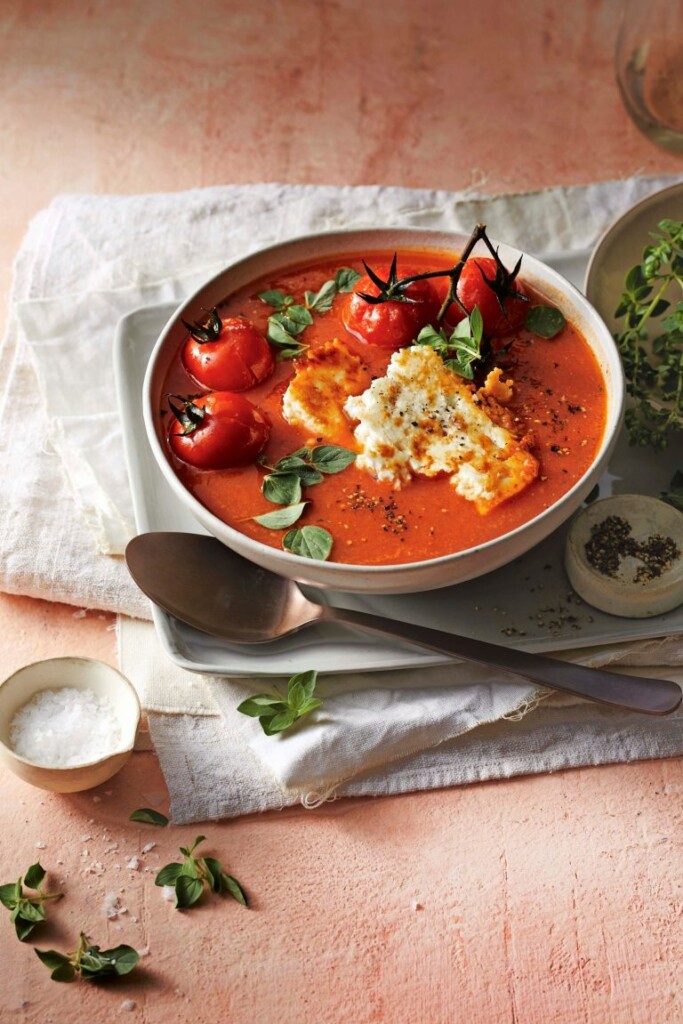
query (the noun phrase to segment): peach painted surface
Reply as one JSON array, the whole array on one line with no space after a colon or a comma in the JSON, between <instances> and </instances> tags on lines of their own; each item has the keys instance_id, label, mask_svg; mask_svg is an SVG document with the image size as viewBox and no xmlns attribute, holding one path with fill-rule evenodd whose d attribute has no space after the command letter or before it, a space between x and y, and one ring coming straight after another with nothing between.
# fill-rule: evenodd
<instances>
[{"instance_id":1,"label":"peach painted surface","mask_svg":"<svg viewBox=\"0 0 683 1024\"><path fill-rule=\"evenodd\" d=\"M30 949L15 939L6 912L0 913L0 1020L40 1024L134 1019L150 1024L226 1021L235 1024L452 1022L466 1024L678 1023L683 1020L681 844L683 773L679 760L589 769L376 801L355 801L195 828L157 830L127 823L128 812L139 805L165 805L163 783L153 754L137 754L116 780L92 793L63 797L40 793L6 774L2 775L0 882L9 881L38 857L67 894L36 944L65 948L83 927L101 944L125 942L150 950L138 973L117 986L56 985ZM0 5L1 189L0 288L6 296L12 258L31 215L60 191L140 191L276 179L293 182L386 183L455 189L478 186L497 192L681 169L680 161L642 140L621 109L611 69L618 0L498 2L315 0L209 2L18 0ZM0 601L1 676L36 658L71 652L115 660L112 617L2 594ZM207 852L222 857L252 895L251 911L214 900L186 915L174 911L152 884L154 871L198 830L208 834ZM107 921L103 907L109 893L117 893L127 912ZM132 854L141 857L141 871L125 867Z\"/></svg>"}]
</instances>

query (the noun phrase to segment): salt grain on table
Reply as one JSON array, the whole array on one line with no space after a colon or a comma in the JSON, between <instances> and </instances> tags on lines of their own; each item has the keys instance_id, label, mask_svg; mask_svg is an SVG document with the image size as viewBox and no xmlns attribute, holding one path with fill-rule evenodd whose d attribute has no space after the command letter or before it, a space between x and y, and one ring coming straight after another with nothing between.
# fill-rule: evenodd
<instances>
[{"instance_id":1,"label":"salt grain on table","mask_svg":"<svg viewBox=\"0 0 683 1024\"><path fill-rule=\"evenodd\" d=\"M10 724L10 745L17 754L36 764L59 767L71 767L97 760L114 752L121 745L121 730L112 701L106 696L102 696L89 689L82 690L71 687L64 687L59 689L41 691L15 713Z\"/></svg>"}]
</instances>

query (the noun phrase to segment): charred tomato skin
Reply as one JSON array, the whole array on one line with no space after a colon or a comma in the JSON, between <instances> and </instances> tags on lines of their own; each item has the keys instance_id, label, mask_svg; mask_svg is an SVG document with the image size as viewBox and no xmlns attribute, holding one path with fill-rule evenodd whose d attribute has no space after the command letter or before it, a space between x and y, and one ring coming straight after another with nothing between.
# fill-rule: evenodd
<instances>
[{"instance_id":1,"label":"charred tomato skin","mask_svg":"<svg viewBox=\"0 0 683 1024\"><path fill-rule=\"evenodd\" d=\"M364 276L358 282L347 300L342 316L346 329L358 339L388 350L395 350L412 343L425 325L435 322L441 304L435 288L429 280L416 281L406 286L403 293L411 302L391 300L376 304L370 303L358 293L364 293L374 296L379 294L379 288L368 276ZM380 267L376 269L380 277L386 278L389 273L388 267ZM401 277L413 276L410 269L402 268Z\"/></svg>"},{"instance_id":2,"label":"charred tomato skin","mask_svg":"<svg viewBox=\"0 0 683 1024\"><path fill-rule=\"evenodd\" d=\"M184 434L182 425L175 419L170 422L168 433L171 450L181 460L198 469L217 470L240 467L253 463L265 446L270 435L270 422L260 410L240 394L226 391L216 391L205 395L192 398L192 404L203 411L203 417L190 433Z\"/></svg>"},{"instance_id":3,"label":"charred tomato skin","mask_svg":"<svg viewBox=\"0 0 683 1024\"><path fill-rule=\"evenodd\" d=\"M270 376L274 368L274 358L272 349L265 337L250 321L239 317L223 319L219 336L214 340L202 342L191 336L186 340L182 353L183 365L192 378L204 388L219 391L242 392L258 385Z\"/></svg>"},{"instance_id":4,"label":"charred tomato skin","mask_svg":"<svg viewBox=\"0 0 683 1024\"><path fill-rule=\"evenodd\" d=\"M469 313L478 305L483 321L484 336L493 336L506 333L520 326L524 319L528 303L510 294L505 300L504 313L496 295L484 278L495 280L496 274L496 261L490 257L471 257L465 263L459 278L456 291L458 297ZM447 308L444 319L447 326L453 327L464 318L465 314L455 302ZM516 278L512 286L515 292L526 294L524 287Z\"/></svg>"}]
</instances>

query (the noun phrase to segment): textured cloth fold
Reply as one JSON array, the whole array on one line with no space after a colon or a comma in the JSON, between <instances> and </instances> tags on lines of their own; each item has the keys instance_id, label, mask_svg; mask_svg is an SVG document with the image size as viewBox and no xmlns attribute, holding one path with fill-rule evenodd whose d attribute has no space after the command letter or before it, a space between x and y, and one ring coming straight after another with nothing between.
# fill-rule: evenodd
<instances>
[{"instance_id":1,"label":"textured cloth fold","mask_svg":"<svg viewBox=\"0 0 683 1024\"><path fill-rule=\"evenodd\" d=\"M494 198L382 187L346 188L277 185L231 186L166 195L61 197L33 220L16 261L8 327L0 352L3 488L0 503L0 589L148 618L149 604L130 580L120 555L134 529L111 366L112 342L117 321L139 306L179 302L224 265L265 245L310 232L362 226L421 226L469 233L476 220L486 221L492 235L536 253L584 251L616 216L646 194L672 182L672 178L634 180ZM536 704L537 690L523 681L497 678L484 670L462 664L425 670L323 678L324 705L307 726L267 740L256 722L236 714L236 703L261 687L257 681L206 680L168 664L160 653L150 623L120 620L121 664L141 691L178 822L285 806L299 800L310 806L332 795L378 795L587 764L683 753L680 719L652 720L553 697ZM681 646L674 641L573 652L572 657L590 663L667 664L670 677L681 663Z\"/></svg>"}]
</instances>

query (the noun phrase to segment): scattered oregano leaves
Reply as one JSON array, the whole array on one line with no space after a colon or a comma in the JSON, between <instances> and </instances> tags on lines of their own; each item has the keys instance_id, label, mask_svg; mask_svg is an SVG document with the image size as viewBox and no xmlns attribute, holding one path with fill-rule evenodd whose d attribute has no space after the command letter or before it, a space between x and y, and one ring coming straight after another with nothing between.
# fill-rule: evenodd
<instances>
[{"instance_id":1,"label":"scattered oregano leaves","mask_svg":"<svg viewBox=\"0 0 683 1024\"><path fill-rule=\"evenodd\" d=\"M303 447L277 461L263 479L262 492L265 498L272 503L285 507L252 518L267 529L287 529L297 522L309 502L302 500L302 488L319 483L325 476L341 472L355 461L356 453L338 445L320 445L313 448ZM325 560L330 554L333 541L328 531L320 527L306 526L300 529L290 530L283 539L283 548L304 557Z\"/></svg>"},{"instance_id":2,"label":"scattered oregano leaves","mask_svg":"<svg viewBox=\"0 0 683 1024\"><path fill-rule=\"evenodd\" d=\"M248 905L247 897L239 882L232 876L226 873L218 860L211 857L195 857L194 852L198 845L205 841L205 837L200 835L196 837L190 847L180 847L180 851L184 858L183 862L172 862L161 869L155 879L155 886L172 886L175 890L175 905L177 909L186 909L197 903L206 888L215 893L226 893L244 906Z\"/></svg>"},{"instance_id":3,"label":"scattered oregano leaves","mask_svg":"<svg viewBox=\"0 0 683 1024\"><path fill-rule=\"evenodd\" d=\"M47 893L43 891L42 884L46 876L46 870L37 862L28 868L24 875L15 882L0 885L0 901L11 913L11 920L14 924L17 936L22 941L26 940L36 926L45 919L45 902L63 898L63 893ZM34 892L28 896L23 890L23 885Z\"/></svg>"},{"instance_id":4,"label":"scattered oregano leaves","mask_svg":"<svg viewBox=\"0 0 683 1024\"><path fill-rule=\"evenodd\" d=\"M76 950L66 955L54 950L35 950L36 955L51 971L52 980L63 982L72 982L79 973L82 979L90 980L115 977L129 974L137 965L139 958L138 951L127 945L120 945L103 951L98 945L91 944L87 936L81 931Z\"/></svg>"},{"instance_id":5,"label":"scattered oregano leaves","mask_svg":"<svg viewBox=\"0 0 683 1024\"><path fill-rule=\"evenodd\" d=\"M269 290L258 293L258 299L276 310L268 317L267 338L279 351L280 357L284 359L294 358L302 353L307 347L300 339L301 334L313 321L313 312L320 315L330 311L337 294L351 291L361 276L358 272L350 268L340 268L332 279L325 282L317 292L305 291L303 303L297 303L292 295L288 295L277 289Z\"/></svg>"},{"instance_id":6,"label":"scattered oregano leaves","mask_svg":"<svg viewBox=\"0 0 683 1024\"><path fill-rule=\"evenodd\" d=\"M163 814L153 809L147 808L140 808L133 811L129 817L130 821L153 825L160 827L166 827L169 823L169 819Z\"/></svg>"},{"instance_id":7,"label":"scattered oregano leaves","mask_svg":"<svg viewBox=\"0 0 683 1024\"><path fill-rule=\"evenodd\" d=\"M321 705L322 701L314 696L317 677L317 671L312 670L291 676L288 682L287 694L283 695L276 687L272 693L262 693L254 695L238 705L237 711L245 715L258 718L265 734L269 736L286 730L297 721Z\"/></svg>"}]
</instances>

